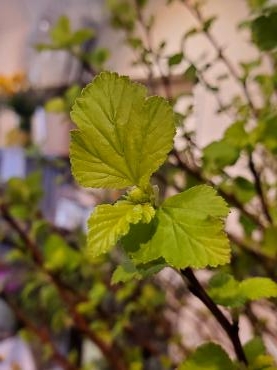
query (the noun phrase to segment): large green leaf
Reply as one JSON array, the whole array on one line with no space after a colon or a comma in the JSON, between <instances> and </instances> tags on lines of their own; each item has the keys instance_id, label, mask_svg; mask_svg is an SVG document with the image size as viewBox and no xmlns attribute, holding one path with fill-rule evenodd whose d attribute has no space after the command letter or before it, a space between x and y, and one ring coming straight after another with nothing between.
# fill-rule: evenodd
<instances>
[{"instance_id":1,"label":"large green leaf","mask_svg":"<svg viewBox=\"0 0 277 370\"><path fill-rule=\"evenodd\" d=\"M139 222L149 223L154 216L155 211L150 203L137 204L127 201L119 201L113 205L108 204L104 204L97 207L90 217L88 224L89 231L88 232L88 241L87 250L89 255L94 258L109 251L117 242L119 238L125 235L129 232L130 224L135 224Z\"/></svg>"},{"instance_id":2,"label":"large green leaf","mask_svg":"<svg viewBox=\"0 0 277 370\"><path fill-rule=\"evenodd\" d=\"M214 343L208 343L201 346L180 366L179 366L178 370L235 370L236 368L224 350L218 345Z\"/></svg>"},{"instance_id":3,"label":"large green leaf","mask_svg":"<svg viewBox=\"0 0 277 370\"><path fill-rule=\"evenodd\" d=\"M80 184L88 187L121 188L133 185L145 186L149 181L151 175L165 160L167 154L172 147L175 130L174 119L172 108L162 97L146 97L146 89L141 85L130 81L128 77L120 76L115 73L103 72L97 77L83 90L82 95L75 103L71 116L79 129L72 132L71 153L72 170L75 177Z\"/></svg>"},{"instance_id":4,"label":"large green leaf","mask_svg":"<svg viewBox=\"0 0 277 370\"><path fill-rule=\"evenodd\" d=\"M135 250L134 245L130 246L126 246L137 263L145 263L163 257L168 264L177 268L184 268L188 266L198 268L202 268L208 265L215 266L227 263L230 259L230 249L228 240L223 230L223 223L221 218L228 214L228 209L223 199L217 195L214 189L205 185L197 186L177 195L167 199L156 213L153 223L154 232L150 230L150 240Z\"/></svg>"}]
</instances>

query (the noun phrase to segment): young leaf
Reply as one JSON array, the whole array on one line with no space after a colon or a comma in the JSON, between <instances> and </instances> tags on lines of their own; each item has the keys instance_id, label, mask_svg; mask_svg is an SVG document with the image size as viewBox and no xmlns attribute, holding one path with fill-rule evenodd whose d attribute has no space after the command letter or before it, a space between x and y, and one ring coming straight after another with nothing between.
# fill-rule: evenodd
<instances>
[{"instance_id":1,"label":"young leaf","mask_svg":"<svg viewBox=\"0 0 277 370\"><path fill-rule=\"evenodd\" d=\"M135 224L141 221L148 224L154 216L155 211L150 203L141 204L137 204L127 201L119 201L113 205L105 204L98 206L92 214L88 222L88 241L87 250L89 255L94 258L109 251L117 242L120 238L129 232L130 224Z\"/></svg>"},{"instance_id":2,"label":"young leaf","mask_svg":"<svg viewBox=\"0 0 277 370\"><path fill-rule=\"evenodd\" d=\"M262 298L264 298L277 297L277 285L274 281L269 278L257 277L253 278L250 278L245 280L240 283L240 289L243 295L244 294L248 299L252 300L256 300Z\"/></svg>"},{"instance_id":3,"label":"young leaf","mask_svg":"<svg viewBox=\"0 0 277 370\"><path fill-rule=\"evenodd\" d=\"M167 199L156 213L154 220L156 229L151 239L133 253L133 257L137 262L144 263L163 257L168 264L177 268L183 268L187 267L202 268L206 266L215 266L227 263L230 259L230 249L228 240L223 230L223 224L221 218L227 216L228 209L223 199L215 194L215 190L210 187L205 185L197 186L177 195Z\"/></svg>"},{"instance_id":4,"label":"young leaf","mask_svg":"<svg viewBox=\"0 0 277 370\"><path fill-rule=\"evenodd\" d=\"M157 273L165 267L167 266L163 259L160 259L147 264L142 264L135 266L131 259L126 259L122 264L117 267L112 276L112 285L121 282L126 282L135 279L139 280L147 277Z\"/></svg>"},{"instance_id":5,"label":"young leaf","mask_svg":"<svg viewBox=\"0 0 277 370\"><path fill-rule=\"evenodd\" d=\"M257 300L263 298L277 297L277 284L269 278L256 277L247 279L240 282L234 279L231 275L221 273L216 275L211 279L209 293L213 300L218 304L229 307L239 307L243 305L246 301L251 300Z\"/></svg>"},{"instance_id":6,"label":"young leaf","mask_svg":"<svg viewBox=\"0 0 277 370\"><path fill-rule=\"evenodd\" d=\"M232 165L238 160L240 153L239 149L233 146L228 143L224 139L222 140L213 142L204 148L203 153L203 162L205 170L210 173L219 173L223 168L227 166Z\"/></svg>"},{"instance_id":7,"label":"young leaf","mask_svg":"<svg viewBox=\"0 0 277 370\"><path fill-rule=\"evenodd\" d=\"M212 343L206 343L198 348L189 358L188 360L177 369L180 370L236 370L235 366L232 362L229 357L226 353L219 345Z\"/></svg>"},{"instance_id":8,"label":"young leaf","mask_svg":"<svg viewBox=\"0 0 277 370\"><path fill-rule=\"evenodd\" d=\"M183 53L178 53L171 55L168 59L168 65L171 66L177 65L181 63L183 59Z\"/></svg>"},{"instance_id":9,"label":"young leaf","mask_svg":"<svg viewBox=\"0 0 277 370\"><path fill-rule=\"evenodd\" d=\"M157 97L146 98L146 89L141 85L130 81L128 77L120 76L115 73L103 72L97 78L83 90L82 95L75 103L71 116L79 129L72 132L71 155L72 170L75 177L80 184L87 187L122 188L133 185L144 187L148 184L151 174L158 169L165 160L167 154L172 148L175 130L173 110L163 98Z\"/></svg>"}]
</instances>

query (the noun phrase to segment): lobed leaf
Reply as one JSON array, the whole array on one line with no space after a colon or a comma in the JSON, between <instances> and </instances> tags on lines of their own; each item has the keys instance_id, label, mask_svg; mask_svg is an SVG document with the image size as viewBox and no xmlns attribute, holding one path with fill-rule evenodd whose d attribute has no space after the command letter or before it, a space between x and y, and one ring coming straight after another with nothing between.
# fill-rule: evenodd
<instances>
[{"instance_id":1,"label":"lobed leaf","mask_svg":"<svg viewBox=\"0 0 277 370\"><path fill-rule=\"evenodd\" d=\"M88 222L88 240L87 251L90 256L94 258L109 251L117 242L120 238L129 232L130 224L135 224L139 222L149 223L154 216L155 211L150 203L140 204L134 204L128 201L119 201L113 205L107 204L99 205L91 215Z\"/></svg>"},{"instance_id":2,"label":"lobed leaf","mask_svg":"<svg viewBox=\"0 0 277 370\"><path fill-rule=\"evenodd\" d=\"M168 264L176 268L183 268L187 267L202 268L206 266L215 266L227 263L230 259L230 248L228 240L223 230L223 224L221 218L228 214L228 209L224 201L221 197L217 196L214 189L205 185L201 185L190 189L166 200L157 212L152 224L149 228L149 241L136 248L132 245L133 250L130 251L137 262L145 263L163 257ZM136 237L130 239L134 241ZM126 247L128 251L128 245Z\"/></svg>"},{"instance_id":3,"label":"lobed leaf","mask_svg":"<svg viewBox=\"0 0 277 370\"><path fill-rule=\"evenodd\" d=\"M156 171L165 160L167 153L171 150L175 131L174 116L171 106L161 97L152 97L146 98L146 89L141 85L130 81L128 77L120 76L115 73L103 72L97 77L83 91L81 97L77 99L72 111L71 116L79 130L72 131L72 139L70 152L73 175L81 185L88 187L117 188L118 189L134 185L142 187L146 186L152 173Z\"/></svg>"}]
</instances>

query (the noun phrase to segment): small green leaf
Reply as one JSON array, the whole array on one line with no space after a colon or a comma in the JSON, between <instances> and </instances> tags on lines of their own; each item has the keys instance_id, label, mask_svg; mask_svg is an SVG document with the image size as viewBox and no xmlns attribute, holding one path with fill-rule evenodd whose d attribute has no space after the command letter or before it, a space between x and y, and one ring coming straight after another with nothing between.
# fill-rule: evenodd
<instances>
[{"instance_id":1,"label":"small green leaf","mask_svg":"<svg viewBox=\"0 0 277 370\"><path fill-rule=\"evenodd\" d=\"M168 65L170 66L177 65L181 63L183 59L183 53L177 53L173 55L168 58Z\"/></svg>"},{"instance_id":2,"label":"small green leaf","mask_svg":"<svg viewBox=\"0 0 277 370\"><path fill-rule=\"evenodd\" d=\"M198 348L189 358L185 363L179 366L178 370L236 370L235 366L232 362L229 357L226 353L219 345L212 343L206 343Z\"/></svg>"},{"instance_id":3,"label":"small green leaf","mask_svg":"<svg viewBox=\"0 0 277 370\"><path fill-rule=\"evenodd\" d=\"M85 42L93 38L94 36L94 32L92 29L84 28L73 33L70 38L70 46L83 44Z\"/></svg>"},{"instance_id":4,"label":"small green leaf","mask_svg":"<svg viewBox=\"0 0 277 370\"><path fill-rule=\"evenodd\" d=\"M257 277L244 280L242 282L236 281L232 275L221 273L214 276L211 280L209 284L209 293L216 303L224 306L231 307L239 307L243 305L246 301L251 300L257 300L263 298L277 297L277 284L268 278Z\"/></svg>"},{"instance_id":5,"label":"small green leaf","mask_svg":"<svg viewBox=\"0 0 277 370\"><path fill-rule=\"evenodd\" d=\"M58 235L53 234L45 241L43 252L44 250L45 263L45 267L50 270L56 271L62 269L66 271L67 270L71 271L76 269L79 265L81 261L81 257L80 253L72 248L67 244L63 238Z\"/></svg>"},{"instance_id":6,"label":"small green leaf","mask_svg":"<svg viewBox=\"0 0 277 370\"><path fill-rule=\"evenodd\" d=\"M154 216L155 211L150 203L141 204L137 204L127 201L119 201L113 205L105 204L98 206L92 214L88 222L88 238L87 253L93 258L108 252L117 242L120 238L129 232L130 224L135 224L139 222L149 223Z\"/></svg>"},{"instance_id":7,"label":"small green leaf","mask_svg":"<svg viewBox=\"0 0 277 370\"><path fill-rule=\"evenodd\" d=\"M220 273L213 276L209 283L209 291L208 289L209 294L216 303L228 307L239 307L243 305L246 300L246 296L242 295L239 289L239 282L234 279L232 275Z\"/></svg>"},{"instance_id":8,"label":"small green leaf","mask_svg":"<svg viewBox=\"0 0 277 370\"><path fill-rule=\"evenodd\" d=\"M275 282L268 278L258 277L254 277L256 278L250 278L245 280L240 283L240 290L248 299L252 300L256 300L262 298L264 298L277 297L277 285Z\"/></svg>"},{"instance_id":9,"label":"small green leaf","mask_svg":"<svg viewBox=\"0 0 277 370\"><path fill-rule=\"evenodd\" d=\"M277 46L277 41L275 36L277 32L277 11L272 11L267 14L263 14L252 21L251 26L252 36L253 40L262 51L267 51L275 49Z\"/></svg>"},{"instance_id":10,"label":"small green leaf","mask_svg":"<svg viewBox=\"0 0 277 370\"><path fill-rule=\"evenodd\" d=\"M275 257L277 254L277 246L276 242L277 238L277 230L276 226L270 226L264 230L264 235L261 246L264 253L265 253L273 257Z\"/></svg>"},{"instance_id":11,"label":"small green leaf","mask_svg":"<svg viewBox=\"0 0 277 370\"><path fill-rule=\"evenodd\" d=\"M215 266L228 263L230 259L230 249L228 240L223 230L223 226L222 217L226 217L228 213L228 209L223 199L217 195L214 189L205 185L201 185L192 188L184 192L167 199L157 211L153 224L155 231L151 239L132 254L136 262L145 263L163 257L168 264L177 268L184 268L188 266L196 268L202 268L208 266Z\"/></svg>"},{"instance_id":12,"label":"small green leaf","mask_svg":"<svg viewBox=\"0 0 277 370\"><path fill-rule=\"evenodd\" d=\"M210 28L216 20L218 18L215 16L213 16L204 21L203 26L203 31L205 32L209 31Z\"/></svg>"},{"instance_id":13,"label":"small green leaf","mask_svg":"<svg viewBox=\"0 0 277 370\"><path fill-rule=\"evenodd\" d=\"M205 170L209 173L214 173L212 174L220 173L220 171L227 166L233 165L237 161L239 157L240 153L239 149L229 144L224 140L213 142L207 146L203 150L203 163Z\"/></svg>"},{"instance_id":14,"label":"small green leaf","mask_svg":"<svg viewBox=\"0 0 277 370\"><path fill-rule=\"evenodd\" d=\"M265 346L261 338L260 337L256 337L248 341L244 346L244 351L248 361L250 362L248 363L253 363L256 358L261 355L264 355L266 350L265 347Z\"/></svg>"},{"instance_id":15,"label":"small green leaf","mask_svg":"<svg viewBox=\"0 0 277 370\"><path fill-rule=\"evenodd\" d=\"M54 27L51 29L50 34L52 40L54 44L58 45L65 44L68 40L70 36L71 32L70 23L69 18L65 16L61 16L58 20Z\"/></svg>"},{"instance_id":16,"label":"small green leaf","mask_svg":"<svg viewBox=\"0 0 277 370\"><path fill-rule=\"evenodd\" d=\"M66 110L66 105L64 99L60 97L56 97L47 101L44 107L47 112L52 112L56 113L65 112Z\"/></svg>"},{"instance_id":17,"label":"small green leaf","mask_svg":"<svg viewBox=\"0 0 277 370\"><path fill-rule=\"evenodd\" d=\"M80 184L87 187L120 188L135 185L144 187L148 184L151 174L158 169L164 161L173 144L173 137L175 132L174 115L171 107L163 98L155 97L146 98L146 90L142 85L132 82L126 77L121 77L114 73L105 72L96 77L83 91L81 97L77 99L72 111L71 116L79 129L72 132L71 155L72 170L75 177Z\"/></svg>"},{"instance_id":18,"label":"small green leaf","mask_svg":"<svg viewBox=\"0 0 277 370\"><path fill-rule=\"evenodd\" d=\"M192 64L193 65L190 65L184 73L183 78L184 76L185 81L189 82L193 84L196 84L198 81L197 71L196 67Z\"/></svg>"},{"instance_id":19,"label":"small green leaf","mask_svg":"<svg viewBox=\"0 0 277 370\"><path fill-rule=\"evenodd\" d=\"M142 264L135 266L130 259L126 259L122 264L117 267L113 274L112 279L112 285L121 282L127 282L134 279L138 279L139 280L147 277L157 273L165 267L168 266L163 259L160 259L147 264Z\"/></svg>"}]
</instances>

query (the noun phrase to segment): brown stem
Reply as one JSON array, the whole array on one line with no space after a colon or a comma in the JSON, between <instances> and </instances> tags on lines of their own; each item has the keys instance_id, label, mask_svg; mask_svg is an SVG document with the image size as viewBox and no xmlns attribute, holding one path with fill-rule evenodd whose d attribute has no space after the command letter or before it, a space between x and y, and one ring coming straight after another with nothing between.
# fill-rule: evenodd
<instances>
[{"instance_id":1,"label":"brown stem","mask_svg":"<svg viewBox=\"0 0 277 370\"><path fill-rule=\"evenodd\" d=\"M188 287L192 294L193 294L202 301L202 302L209 310L213 315L217 321L221 326L228 336L233 345L237 358L241 362L247 365L248 364L239 336L239 329L238 322L231 323L222 312L215 303L206 292L190 268L186 268L181 270L181 275L186 278L188 283Z\"/></svg>"},{"instance_id":2,"label":"brown stem","mask_svg":"<svg viewBox=\"0 0 277 370\"><path fill-rule=\"evenodd\" d=\"M253 157L254 156L250 154L249 157L249 167L254 178L254 183L256 191L260 199L261 205L264 213L268 222L272 225L273 221L268 209L267 203L265 198L262 186L260 175L257 171L254 162Z\"/></svg>"}]
</instances>

